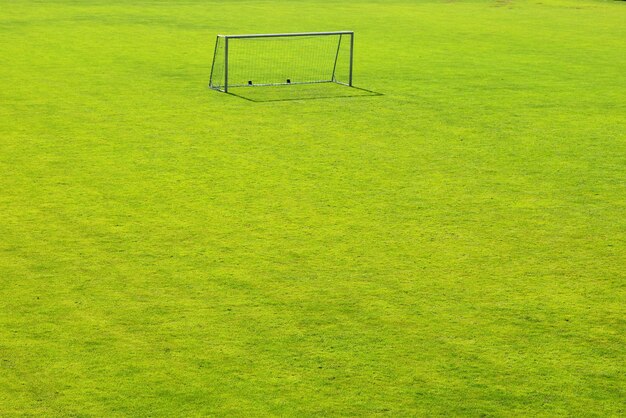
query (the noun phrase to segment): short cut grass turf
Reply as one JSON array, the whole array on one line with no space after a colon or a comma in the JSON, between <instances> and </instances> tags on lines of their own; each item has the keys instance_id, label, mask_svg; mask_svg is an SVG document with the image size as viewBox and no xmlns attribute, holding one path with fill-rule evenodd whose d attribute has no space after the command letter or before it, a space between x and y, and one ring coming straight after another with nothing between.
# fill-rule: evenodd
<instances>
[{"instance_id":1,"label":"short cut grass turf","mask_svg":"<svg viewBox=\"0 0 626 418\"><path fill-rule=\"evenodd\" d=\"M0 12L0 416L260 416L267 415L512 416L623 416L625 412L626 130L626 2L579 0L501 1L70 1L1 1ZM378 94L348 89L241 90L238 97L207 90L215 34L340 30L356 31L355 84Z\"/></svg>"}]
</instances>

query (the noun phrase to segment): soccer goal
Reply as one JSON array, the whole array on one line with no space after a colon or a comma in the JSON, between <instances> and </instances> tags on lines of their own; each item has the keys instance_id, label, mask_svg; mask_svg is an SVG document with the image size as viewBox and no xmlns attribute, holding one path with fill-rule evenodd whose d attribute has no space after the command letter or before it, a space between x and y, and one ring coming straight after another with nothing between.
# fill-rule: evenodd
<instances>
[{"instance_id":1,"label":"soccer goal","mask_svg":"<svg viewBox=\"0 0 626 418\"><path fill-rule=\"evenodd\" d=\"M318 83L335 83L352 86L353 66L354 32L349 31L286 33L238 35L218 35L216 40L209 85L213 89L227 93L230 87L290 85Z\"/></svg>"}]
</instances>

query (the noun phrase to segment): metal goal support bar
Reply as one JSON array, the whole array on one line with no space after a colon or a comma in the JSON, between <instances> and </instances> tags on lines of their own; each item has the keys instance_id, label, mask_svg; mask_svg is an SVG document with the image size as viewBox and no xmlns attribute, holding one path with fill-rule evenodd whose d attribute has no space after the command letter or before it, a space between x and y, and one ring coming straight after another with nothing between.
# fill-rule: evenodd
<instances>
[{"instance_id":1,"label":"metal goal support bar","mask_svg":"<svg viewBox=\"0 0 626 418\"><path fill-rule=\"evenodd\" d=\"M246 34L224 35L220 34L219 37L227 38L231 39L252 38L282 37L305 36L313 36L336 35L352 35L355 33L352 31L332 31L328 32L310 32L288 33L259 34Z\"/></svg>"}]
</instances>

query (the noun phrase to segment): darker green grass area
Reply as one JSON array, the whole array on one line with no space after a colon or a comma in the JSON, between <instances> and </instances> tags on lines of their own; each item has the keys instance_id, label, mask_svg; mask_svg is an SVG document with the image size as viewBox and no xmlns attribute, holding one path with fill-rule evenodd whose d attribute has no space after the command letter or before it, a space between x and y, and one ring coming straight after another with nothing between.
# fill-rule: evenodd
<instances>
[{"instance_id":1,"label":"darker green grass area","mask_svg":"<svg viewBox=\"0 0 626 418\"><path fill-rule=\"evenodd\" d=\"M418 2L400 1L342 3L321 1L56 2L6 2L0 14L0 416L156 416L377 415L402 416L623 416L625 385L626 143L625 10L623 2L582 0ZM354 88L334 84L233 89L229 95L207 89L215 34L343 30L356 31Z\"/></svg>"}]
</instances>

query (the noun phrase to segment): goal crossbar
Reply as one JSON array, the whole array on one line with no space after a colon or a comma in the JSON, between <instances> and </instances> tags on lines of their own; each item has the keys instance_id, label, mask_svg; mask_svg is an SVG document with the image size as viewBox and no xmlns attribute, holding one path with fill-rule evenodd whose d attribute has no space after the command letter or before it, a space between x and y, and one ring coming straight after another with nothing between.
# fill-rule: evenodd
<instances>
[{"instance_id":1,"label":"goal crossbar","mask_svg":"<svg viewBox=\"0 0 626 418\"><path fill-rule=\"evenodd\" d=\"M273 33L259 34L221 34L217 35L213 57L209 87L218 91L228 92L229 87L258 86L272 86L296 84L335 83L352 87L354 31L327 31L322 32ZM304 41L289 41L275 40L260 41L262 38L302 38ZM247 39L255 43L248 45ZM331 37L327 42L322 40Z\"/></svg>"},{"instance_id":2,"label":"goal crossbar","mask_svg":"<svg viewBox=\"0 0 626 418\"><path fill-rule=\"evenodd\" d=\"M352 35L355 33L352 31L330 31L328 32L309 32L287 33L258 34L244 34L224 35L220 34L219 37L234 39L249 38L258 38L281 37L313 36L338 35Z\"/></svg>"}]
</instances>

